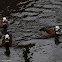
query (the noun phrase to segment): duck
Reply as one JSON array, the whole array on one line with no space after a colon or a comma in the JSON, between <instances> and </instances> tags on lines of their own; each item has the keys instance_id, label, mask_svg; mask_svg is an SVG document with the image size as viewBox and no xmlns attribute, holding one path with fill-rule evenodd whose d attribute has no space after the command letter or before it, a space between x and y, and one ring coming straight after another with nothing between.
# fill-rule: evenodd
<instances>
[{"instance_id":1,"label":"duck","mask_svg":"<svg viewBox=\"0 0 62 62\"><path fill-rule=\"evenodd\" d=\"M3 20L0 20L0 28L4 28L5 29L9 26L8 21L6 17L3 17Z\"/></svg>"},{"instance_id":2,"label":"duck","mask_svg":"<svg viewBox=\"0 0 62 62\"><path fill-rule=\"evenodd\" d=\"M53 29L44 27L39 30L41 35L42 35L42 38L50 38L55 37L55 31Z\"/></svg>"},{"instance_id":3,"label":"duck","mask_svg":"<svg viewBox=\"0 0 62 62\"><path fill-rule=\"evenodd\" d=\"M9 47L12 45L12 41L10 40L12 40L9 34L8 33L3 37L1 46L5 46L6 51L5 52L6 56L9 56L10 55L10 51Z\"/></svg>"},{"instance_id":4,"label":"duck","mask_svg":"<svg viewBox=\"0 0 62 62\"><path fill-rule=\"evenodd\" d=\"M60 27L58 26L54 26L54 29L50 28L46 27L48 28L44 27L39 30L42 36L42 38L46 39L49 38L55 38L55 44L58 45L62 42L59 41L60 29Z\"/></svg>"},{"instance_id":5,"label":"duck","mask_svg":"<svg viewBox=\"0 0 62 62\"><path fill-rule=\"evenodd\" d=\"M5 37L5 49L6 49L5 53L8 57L10 54L9 44L9 40L10 38L8 34L6 34Z\"/></svg>"},{"instance_id":6,"label":"duck","mask_svg":"<svg viewBox=\"0 0 62 62\"><path fill-rule=\"evenodd\" d=\"M12 46L12 34L6 33L3 37L2 35L1 46L5 46L6 38L8 38L8 42L10 47Z\"/></svg>"},{"instance_id":7,"label":"duck","mask_svg":"<svg viewBox=\"0 0 62 62\"><path fill-rule=\"evenodd\" d=\"M61 30L59 29L62 29L58 26L55 26L54 31L55 29L55 44L58 45L61 43L62 43L62 42L59 41L59 37L61 34L60 35Z\"/></svg>"}]
</instances>

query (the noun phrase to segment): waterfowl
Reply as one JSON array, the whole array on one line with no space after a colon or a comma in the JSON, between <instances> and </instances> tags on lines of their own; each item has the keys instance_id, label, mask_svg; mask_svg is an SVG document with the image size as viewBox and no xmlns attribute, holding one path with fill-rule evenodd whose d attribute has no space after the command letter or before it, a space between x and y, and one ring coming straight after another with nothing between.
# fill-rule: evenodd
<instances>
[{"instance_id":1,"label":"waterfowl","mask_svg":"<svg viewBox=\"0 0 62 62\"><path fill-rule=\"evenodd\" d=\"M5 29L9 26L8 21L5 16L4 18L3 16L3 20L1 21L0 22L0 26L1 28L5 28Z\"/></svg>"},{"instance_id":2,"label":"waterfowl","mask_svg":"<svg viewBox=\"0 0 62 62\"><path fill-rule=\"evenodd\" d=\"M43 37L44 38L48 38L55 37L55 31L53 29L49 28L42 28L41 27L40 32Z\"/></svg>"},{"instance_id":3,"label":"waterfowl","mask_svg":"<svg viewBox=\"0 0 62 62\"><path fill-rule=\"evenodd\" d=\"M55 26L54 31L55 29L55 44L57 45L61 43L59 40L60 33L61 31L59 26Z\"/></svg>"},{"instance_id":4,"label":"waterfowl","mask_svg":"<svg viewBox=\"0 0 62 62\"><path fill-rule=\"evenodd\" d=\"M6 34L5 37L5 45L6 51L5 53L8 57L10 53L9 44L9 40L10 38L8 34Z\"/></svg>"},{"instance_id":5,"label":"waterfowl","mask_svg":"<svg viewBox=\"0 0 62 62\"><path fill-rule=\"evenodd\" d=\"M48 28L41 28L40 30L41 34L43 37L41 38L50 38L54 37L55 39L55 44L57 45L61 43L59 40L59 36L62 34L60 34L61 30L60 32L60 27L59 26L55 26L54 29Z\"/></svg>"},{"instance_id":6,"label":"waterfowl","mask_svg":"<svg viewBox=\"0 0 62 62\"><path fill-rule=\"evenodd\" d=\"M3 37L1 46L5 46L6 51L5 52L5 53L8 57L10 54L10 49L9 48L12 44L12 39L8 33L7 34L6 33L4 37Z\"/></svg>"},{"instance_id":7,"label":"waterfowl","mask_svg":"<svg viewBox=\"0 0 62 62\"><path fill-rule=\"evenodd\" d=\"M4 35L1 41L1 46L5 46L6 41L8 40L9 46L12 46L12 35L7 33L6 32L5 37ZM7 38L7 39L6 40L6 38Z\"/></svg>"}]
</instances>

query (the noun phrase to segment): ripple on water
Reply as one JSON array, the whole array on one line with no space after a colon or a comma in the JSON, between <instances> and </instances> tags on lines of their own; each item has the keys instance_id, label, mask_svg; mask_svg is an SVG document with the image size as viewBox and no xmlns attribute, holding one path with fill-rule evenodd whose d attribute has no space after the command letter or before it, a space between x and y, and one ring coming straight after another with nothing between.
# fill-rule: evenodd
<instances>
[{"instance_id":1,"label":"ripple on water","mask_svg":"<svg viewBox=\"0 0 62 62\"><path fill-rule=\"evenodd\" d=\"M56 2L53 0L34 0L36 1L32 0L20 0L16 1L18 0L13 1L11 0L12 1L9 0L9 3L5 4L5 1L2 6L2 8L0 5L1 10L0 15L1 18L3 16L1 15L6 15L10 20L9 19L9 24L10 24L8 29L10 30L15 40L14 43L15 41L15 45L16 43L18 47L19 46L20 49L21 47L21 51L24 47L25 49L20 56L22 56L22 54L23 54L25 62L32 62L30 61L35 62L50 62L51 55L53 54L52 58L54 55L53 53L57 52L58 54L58 51L57 46L56 48L57 50L55 51L53 51L54 47L54 41L50 39L42 40L43 39L38 40L40 39L36 40L38 39L34 40L30 40L37 37L36 36L38 37L40 35L36 34L38 33L38 29L43 26L54 25L58 24L59 23L55 22L59 20L62 21L60 20L61 18L61 17L59 18L57 17L60 15L61 16L60 14L61 12L59 10L62 10L60 9L61 7L60 3L61 5L62 3L60 2ZM11 60L12 58L15 59L13 58L14 56L16 60L16 57L19 61L21 57L19 59L18 55L16 55L17 53L20 54L18 53L20 52L15 53L15 51L13 51L13 48L11 52L13 56L10 57L12 57ZM59 56L60 53L57 55L57 58L60 57L59 59L61 58L60 56L62 55ZM3 53L1 52L3 55L0 56L5 57ZM62 48L60 44L59 46L61 48ZM59 11L59 13L58 15L58 11ZM35 44L35 46L32 45ZM20 51L19 48L18 51ZM61 51L62 51L62 50L58 49ZM2 3L1 1L0 3ZM59 19L58 20L57 19L57 18ZM52 60L51 62L53 62ZM53 4L55 5L52 5ZM28 41L29 40L31 41ZM56 59L56 56L55 57Z\"/></svg>"}]
</instances>

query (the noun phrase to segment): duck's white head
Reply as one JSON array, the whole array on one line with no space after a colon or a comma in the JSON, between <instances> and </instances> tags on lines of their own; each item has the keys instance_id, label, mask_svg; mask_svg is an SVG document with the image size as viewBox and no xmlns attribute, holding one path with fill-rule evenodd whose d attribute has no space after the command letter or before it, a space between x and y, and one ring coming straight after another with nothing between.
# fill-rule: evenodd
<instances>
[{"instance_id":1,"label":"duck's white head","mask_svg":"<svg viewBox=\"0 0 62 62\"><path fill-rule=\"evenodd\" d=\"M61 28L59 26L55 26L55 30L57 31Z\"/></svg>"},{"instance_id":2,"label":"duck's white head","mask_svg":"<svg viewBox=\"0 0 62 62\"><path fill-rule=\"evenodd\" d=\"M7 38L10 39L9 35L7 34L6 33L5 38L6 40Z\"/></svg>"},{"instance_id":3,"label":"duck's white head","mask_svg":"<svg viewBox=\"0 0 62 62\"><path fill-rule=\"evenodd\" d=\"M8 20L6 18L6 17L3 17L3 22Z\"/></svg>"}]
</instances>

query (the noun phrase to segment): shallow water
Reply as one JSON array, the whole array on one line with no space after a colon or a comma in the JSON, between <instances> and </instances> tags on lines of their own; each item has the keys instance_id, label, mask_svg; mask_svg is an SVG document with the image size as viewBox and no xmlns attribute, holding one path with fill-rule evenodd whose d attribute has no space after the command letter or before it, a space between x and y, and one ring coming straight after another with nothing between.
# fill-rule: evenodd
<instances>
[{"instance_id":1,"label":"shallow water","mask_svg":"<svg viewBox=\"0 0 62 62\"><path fill-rule=\"evenodd\" d=\"M38 38L41 37L40 32L39 34L39 29L44 26L49 26L62 25L62 1L60 0L0 0L0 18L1 20L3 16L6 16L9 21L9 25L10 24L8 28L8 30L13 36L13 41L14 45L19 46L17 45L22 45L22 48L20 49L15 49L20 51L16 51L17 54L13 54L18 57L18 59L20 60L20 58L24 58L22 62L41 62L39 61L46 62L62 62L62 60L60 56L62 56L62 55L60 55L62 50L61 49L61 44L58 46L57 47L54 43L54 42L53 38L50 42L50 39L46 40L45 41L40 39L40 40ZM35 46L30 47L30 46L30 43L32 46L34 42ZM14 53L13 49L10 50ZM38 40L31 40L33 39L38 39ZM11 58L12 60L12 56L13 56L12 54ZM38 43L37 43L38 41L40 42ZM17 62L17 60L16 58L16 62ZM21 49L21 54L20 52ZM29 45L28 47L27 45L28 45ZM27 47L26 49L26 45ZM59 52L58 50L59 48ZM19 57L17 56L19 56L21 57ZM31 53L28 53L29 52ZM59 54L56 54L57 53ZM19 62L21 61L19 61L18 61Z\"/></svg>"}]
</instances>

